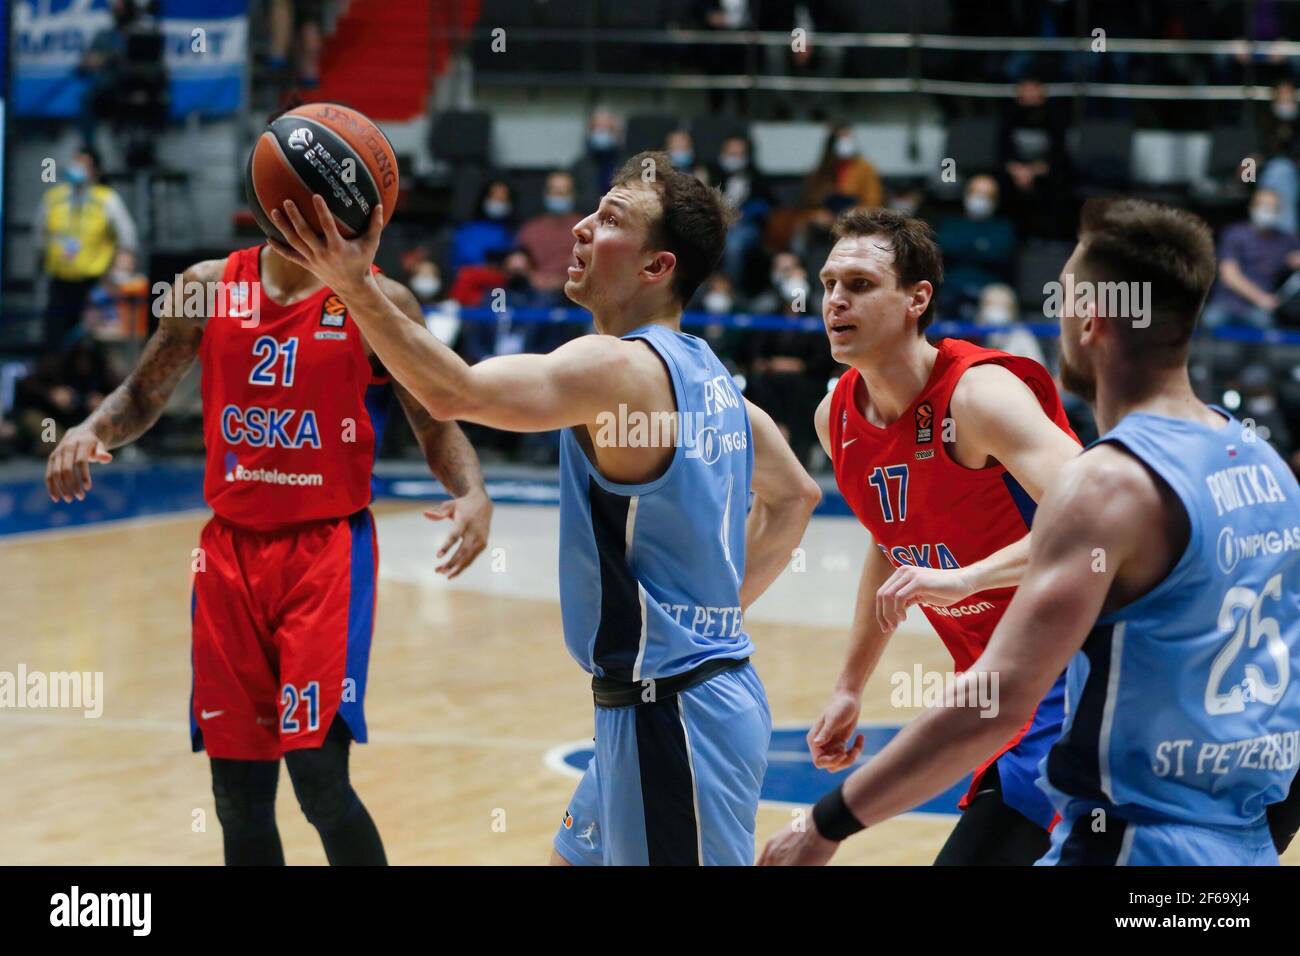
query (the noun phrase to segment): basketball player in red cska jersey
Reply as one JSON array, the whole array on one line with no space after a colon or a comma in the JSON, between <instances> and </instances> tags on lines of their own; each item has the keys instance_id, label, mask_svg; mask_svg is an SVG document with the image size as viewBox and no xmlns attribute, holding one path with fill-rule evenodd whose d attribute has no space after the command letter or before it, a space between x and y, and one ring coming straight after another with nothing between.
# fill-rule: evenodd
<instances>
[{"instance_id":1,"label":"basketball player in red cska jersey","mask_svg":"<svg viewBox=\"0 0 1300 956\"><path fill-rule=\"evenodd\" d=\"M426 514L451 520L455 529L440 551L440 571L453 578L485 547L491 512L475 453L455 423L436 421L386 374L337 296L307 271L262 245L193 265L181 276L161 310L160 323L132 374L83 423L69 430L49 457L45 482L54 500L82 500L91 489L90 464L111 461L108 451L137 438L156 422L176 385L197 358L201 361L206 470L204 496L215 514L201 532L202 568L195 576L192 600L193 684L190 712L193 749L208 751L226 864L284 864L274 810L282 755L302 810L319 832L330 864L382 864L387 861L377 829L348 779L349 743L368 739L363 708L377 581L377 548L371 502L371 472L392 393L396 393L432 471L454 497ZM417 324L424 322L415 298L402 284L378 275L382 291Z\"/></svg>"},{"instance_id":2,"label":"basketball player in red cska jersey","mask_svg":"<svg viewBox=\"0 0 1300 956\"><path fill-rule=\"evenodd\" d=\"M924 336L942 277L941 254L926 223L890 211L850 210L835 225L836 242L820 275L825 291L823 316L834 359L851 367L816 411L816 431L832 460L839 490L874 539L860 578L849 653L837 686L808 739L816 766L840 771L861 755L863 738L854 738L862 691L890 636L913 603L919 605L951 653L957 672L967 669L982 653L1028 562L1028 534L1037 500L1079 448L1048 372L1033 361L950 338L931 345ZM1058 737L1063 716L1063 686L1059 679L1026 726L993 758L975 771L962 816L936 860L936 865L1031 864L1048 849L1053 809L1035 783L1039 762Z\"/></svg>"}]
</instances>

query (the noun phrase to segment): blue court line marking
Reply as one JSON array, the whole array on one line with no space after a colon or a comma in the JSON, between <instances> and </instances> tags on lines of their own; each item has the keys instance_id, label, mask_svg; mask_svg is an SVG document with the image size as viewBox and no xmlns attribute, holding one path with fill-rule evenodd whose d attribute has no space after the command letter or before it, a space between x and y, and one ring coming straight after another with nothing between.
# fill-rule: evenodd
<instances>
[{"instance_id":1,"label":"blue court line marking","mask_svg":"<svg viewBox=\"0 0 1300 956\"><path fill-rule=\"evenodd\" d=\"M806 742L809 726L774 728L768 755L769 762L760 797L761 805L782 807L802 807L810 805L841 783L852 770L864 764L877 753L902 729L901 725L885 724L859 725L857 732L865 736L863 756L850 768L834 774L814 767ZM579 778L594 752L589 740L555 747L544 760L553 769ZM958 784L907 812L927 816L953 816L960 814L957 805L970 786L971 775L967 774Z\"/></svg>"}]
</instances>

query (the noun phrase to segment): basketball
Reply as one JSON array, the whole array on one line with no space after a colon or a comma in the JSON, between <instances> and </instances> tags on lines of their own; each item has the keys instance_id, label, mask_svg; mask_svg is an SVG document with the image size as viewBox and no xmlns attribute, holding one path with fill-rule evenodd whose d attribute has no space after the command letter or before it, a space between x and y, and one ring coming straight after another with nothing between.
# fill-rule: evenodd
<instances>
[{"instance_id":1,"label":"basketball","mask_svg":"<svg viewBox=\"0 0 1300 956\"><path fill-rule=\"evenodd\" d=\"M344 238L365 232L373 206L382 202L386 217L392 217L400 184L394 150L384 133L366 115L334 103L313 103L293 109L274 119L260 136L249 155L245 176L245 194L257 223L268 237L284 241L269 212L291 198L316 232L323 231L310 197L317 192L325 199Z\"/></svg>"}]
</instances>

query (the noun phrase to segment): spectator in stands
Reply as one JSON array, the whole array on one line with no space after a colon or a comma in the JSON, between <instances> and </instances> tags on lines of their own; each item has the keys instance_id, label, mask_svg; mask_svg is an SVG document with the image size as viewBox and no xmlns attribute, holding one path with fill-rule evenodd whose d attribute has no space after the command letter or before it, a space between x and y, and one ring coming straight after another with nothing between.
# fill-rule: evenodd
<instances>
[{"instance_id":1,"label":"spectator in stands","mask_svg":"<svg viewBox=\"0 0 1300 956\"><path fill-rule=\"evenodd\" d=\"M830 32L836 29L834 14L828 16L825 2L806 2L802 0L761 0L756 13L755 28L763 32L780 33L792 38L791 42L762 45L761 71L765 76L834 77L842 75L845 49L841 47L815 43L815 32L819 30ZM822 116L829 94L803 90L777 90L768 95L773 102L775 118L787 120L795 116ZM795 29L803 30L802 36L794 34Z\"/></svg>"},{"instance_id":2,"label":"spectator in stands","mask_svg":"<svg viewBox=\"0 0 1300 956\"><path fill-rule=\"evenodd\" d=\"M567 268L573 262L572 253L575 240L572 229L584 217L575 210L575 184L572 174L557 169L548 175L544 186L543 201L546 212L532 218L521 227L516 238L517 244L528 252L535 267L532 276L532 285L541 290L553 291L561 288L567 279Z\"/></svg>"},{"instance_id":3,"label":"spectator in stands","mask_svg":"<svg viewBox=\"0 0 1300 956\"><path fill-rule=\"evenodd\" d=\"M731 33L754 28L754 4L746 0L693 0L695 19L701 28L721 33ZM747 61L747 47L743 44L730 43L726 44L702 44L689 48L706 73L716 75L739 75L757 72ZM730 111L740 114L747 114L748 98L745 90L732 91L721 89L710 89L709 94L711 112L718 113Z\"/></svg>"},{"instance_id":4,"label":"spectator in stands","mask_svg":"<svg viewBox=\"0 0 1300 956\"><path fill-rule=\"evenodd\" d=\"M407 280L407 284L422 308L435 307L442 298L442 284L440 272L436 263L426 257L412 264Z\"/></svg>"},{"instance_id":5,"label":"spectator in stands","mask_svg":"<svg viewBox=\"0 0 1300 956\"><path fill-rule=\"evenodd\" d=\"M1234 224L1223 231L1218 250L1219 272L1217 282L1202 316L1203 325L1210 329L1225 325L1245 325L1268 329L1273 323L1273 313L1279 303L1276 293L1289 272L1300 268L1300 238L1279 228L1280 202L1278 195L1270 189L1258 188L1251 199L1249 221Z\"/></svg>"},{"instance_id":6,"label":"spectator in stands","mask_svg":"<svg viewBox=\"0 0 1300 956\"><path fill-rule=\"evenodd\" d=\"M725 319L746 311L746 304L725 273L717 272L708 278L701 286L687 307L687 312L701 312L720 319ZM742 330L724 325L721 321L708 323L699 333L730 369L735 369L739 345L748 334Z\"/></svg>"},{"instance_id":7,"label":"spectator in stands","mask_svg":"<svg viewBox=\"0 0 1300 956\"><path fill-rule=\"evenodd\" d=\"M1068 183L1064 111L1048 109L1044 84L1036 77L1026 76L1017 83L1015 100L1003 114L1000 132L1000 161L1009 211L1020 232L1037 237L1054 237L1074 234L1067 217L1061 215L1063 201L1067 199Z\"/></svg>"},{"instance_id":8,"label":"spectator in stands","mask_svg":"<svg viewBox=\"0 0 1300 956\"><path fill-rule=\"evenodd\" d=\"M1289 79L1283 79L1274 85L1271 100L1266 104L1260 104L1256 122L1264 148L1269 152L1290 152L1297 142L1296 129L1300 116L1300 110L1295 83Z\"/></svg>"},{"instance_id":9,"label":"spectator in stands","mask_svg":"<svg viewBox=\"0 0 1300 956\"><path fill-rule=\"evenodd\" d=\"M747 264L759 250L765 221L772 207L773 197L767 181L754 165L750 141L744 136L731 136L722 143L715 165L709 171L709 181L720 189L730 207L736 211L737 217L728 231L723 259L723 269L734 281L744 285Z\"/></svg>"},{"instance_id":10,"label":"spectator in stands","mask_svg":"<svg viewBox=\"0 0 1300 956\"><path fill-rule=\"evenodd\" d=\"M70 348L60 352L47 352L39 359L34 373L17 382L15 392L15 416L20 435L19 444L28 452L50 447L46 441L60 436L65 429L82 420L120 383L117 377L112 374L103 345L89 336L81 336ZM53 422L57 433L52 436L46 433L46 422Z\"/></svg>"},{"instance_id":11,"label":"spectator in stands","mask_svg":"<svg viewBox=\"0 0 1300 956\"><path fill-rule=\"evenodd\" d=\"M322 45L323 19L323 0L271 0L269 12L270 30L270 47L267 64L272 73L272 79L282 86L294 85L306 89L313 89L319 85L319 59Z\"/></svg>"},{"instance_id":12,"label":"spectator in stands","mask_svg":"<svg viewBox=\"0 0 1300 956\"><path fill-rule=\"evenodd\" d=\"M817 442L813 421L814 412L825 394L831 363L822 335L798 329L797 322L808 317L808 312L799 310L800 301L793 296L782 304L781 314L790 320L790 328L750 332L743 345L741 355L743 366L747 371L746 396L773 417L801 462L807 463Z\"/></svg>"},{"instance_id":13,"label":"spectator in stands","mask_svg":"<svg viewBox=\"0 0 1300 956\"><path fill-rule=\"evenodd\" d=\"M989 327L990 332L984 337L986 346L1014 354L1031 358L1042 364L1046 364L1045 355L1037 338L1026 328L1005 328L1020 321L1019 308L1015 292L1011 286L1003 284L990 284L982 289L975 317L976 324Z\"/></svg>"},{"instance_id":14,"label":"spectator in stands","mask_svg":"<svg viewBox=\"0 0 1300 956\"><path fill-rule=\"evenodd\" d=\"M680 170L690 172L698 179L710 185L714 183L707 165L700 161L695 153L693 137L688 130L674 130L668 134L665 140L664 149L669 156L674 167Z\"/></svg>"},{"instance_id":15,"label":"spectator in stands","mask_svg":"<svg viewBox=\"0 0 1300 956\"><path fill-rule=\"evenodd\" d=\"M149 322L149 285L147 276L136 268L134 253L124 249L117 252L112 268L90 292L84 317L85 324L91 335L100 340L114 340L133 339L142 341L148 336Z\"/></svg>"},{"instance_id":16,"label":"spectator in stands","mask_svg":"<svg viewBox=\"0 0 1300 956\"><path fill-rule=\"evenodd\" d=\"M665 140L664 149L668 155L674 167L683 171L691 169L695 164L695 158L693 138L688 130L681 129L670 131Z\"/></svg>"},{"instance_id":17,"label":"spectator in stands","mask_svg":"<svg viewBox=\"0 0 1300 956\"><path fill-rule=\"evenodd\" d=\"M46 337L52 347L63 345L80 322L90 291L109 270L119 249L134 253L137 245L135 224L117 191L100 183L101 168L98 153L84 146L63 167L62 178L66 181L53 187L44 194L36 217L38 249L42 250L42 268L48 279L48 300L46 312Z\"/></svg>"},{"instance_id":18,"label":"spectator in stands","mask_svg":"<svg viewBox=\"0 0 1300 956\"><path fill-rule=\"evenodd\" d=\"M922 208L927 200L923 181L919 179L909 178L897 180L888 185L886 203L887 207L909 217L921 216Z\"/></svg>"},{"instance_id":19,"label":"spectator in stands","mask_svg":"<svg viewBox=\"0 0 1300 956\"><path fill-rule=\"evenodd\" d=\"M608 191L613 174L621 160L621 124L618 118L608 110L599 108L593 111L588 121L588 128L584 154L571 168L577 188L577 197L581 208L594 208L599 198Z\"/></svg>"},{"instance_id":20,"label":"spectator in stands","mask_svg":"<svg viewBox=\"0 0 1300 956\"><path fill-rule=\"evenodd\" d=\"M882 205L884 196L882 182L874 166L862 156L853 128L846 124L836 124L830 128L819 164L805 182L805 205L809 208L827 207L837 213L848 207L859 206L874 208Z\"/></svg>"},{"instance_id":21,"label":"spectator in stands","mask_svg":"<svg viewBox=\"0 0 1300 956\"><path fill-rule=\"evenodd\" d=\"M485 264L493 253L502 255L514 246L513 194L509 183L502 179L494 179L487 184L482 193L477 209L477 217L456 227L452 237L449 264L454 271L464 266Z\"/></svg>"},{"instance_id":22,"label":"spectator in stands","mask_svg":"<svg viewBox=\"0 0 1300 956\"><path fill-rule=\"evenodd\" d=\"M1268 365L1262 362L1252 362L1241 369L1235 383L1240 391L1242 401L1237 416L1244 421L1249 421L1258 437L1273 444L1285 458L1293 450L1292 437L1286 418L1281 408L1273 374Z\"/></svg>"},{"instance_id":23,"label":"spectator in stands","mask_svg":"<svg viewBox=\"0 0 1300 956\"><path fill-rule=\"evenodd\" d=\"M975 175L967 183L963 200L963 215L943 219L937 231L937 240L943 252L945 277L944 289L945 311L950 318L964 318L979 299L984 288L992 283L1011 282L1016 237L1014 226L1010 220L997 214L999 194L998 182L990 175Z\"/></svg>"},{"instance_id":24,"label":"spectator in stands","mask_svg":"<svg viewBox=\"0 0 1300 956\"><path fill-rule=\"evenodd\" d=\"M713 316L729 316L735 313L744 311L743 300L737 293L731 280L724 272L717 272L708 278L701 286L693 298L686 311L701 311Z\"/></svg>"},{"instance_id":25,"label":"spectator in stands","mask_svg":"<svg viewBox=\"0 0 1300 956\"><path fill-rule=\"evenodd\" d=\"M1295 84L1288 79L1275 84L1272 100L1259 116L1257 122L1264 151L1264 161L1259 173L1258 184L1277 193L1280 200L1279 228L1285 232L1300 233L1300 173L1296 161L1296 147L1300 145L1296 136L1297 121L1300 117L1300 105L1297 100Z\"/></svg>"},{"instance_id":26,"label":"spectator in stands","mask_svg":"<svg viewBox=\"0 0 1300 956\"><path fill-rule=\"evenodd\" d=\"M753 314L764 315L780 314L790 311L805 314L816 314L820 312L820 298L815 295L806 269L798 256L791 252L780 252L772 258L768 286L751 300L750 307Z\"/></svg>"}]
</instances>

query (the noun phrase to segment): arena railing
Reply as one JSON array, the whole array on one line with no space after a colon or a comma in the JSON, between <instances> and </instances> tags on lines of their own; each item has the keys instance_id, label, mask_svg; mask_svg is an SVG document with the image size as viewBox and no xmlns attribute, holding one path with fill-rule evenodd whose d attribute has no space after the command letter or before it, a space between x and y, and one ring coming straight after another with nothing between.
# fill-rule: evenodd
<instances>
[{"instance_id":1,"label":"arena railing","mask_svg":"<svg viewBox=\"0 0 1300 956\"><path fill-rule=\"evenodd\" d=\"M574 307L536 307L508 308L498 311L488 307L463 307L446 310L433 307L425 314L494 325L504 317L521 324L569 324L587 327L591 325L591 315L587 310ZM687 328L716 327L731 330L754 331L794 331L823 334L824 326L821 316L793 316L735 313L719 315L689 311L683 314L682 325ZM1059 328L1056 322L1033 322L994 326L975 323L939 320L933 323L927 333L934 337L980 337L1024 329L1041 339L1053 339L1059 337ZM1271 328L1267 329L1229 326L1210 330L1198 329L1198 338L1263 345L1300 346L1300 329Z\"/></svg>"},{"instance_id":2,"label":"arena railing","mask_svg":"<svg viewBox=\"0 0 1300 956\"><path fill-rule=\"evenodd\" d=\"M1049 38L1003 37L975 37L922 33L839 33L811 31L807 36L808 48L891 49L911 51L908 76L875 78L767 75L755 71L742 74L656 73L649 75L595 70L591 51L597 43L644 45L772 47L790 48L791 33L747 30L721 31L690 29L633 30L577 25L571 28L508 27L508 42L583 44L585 56L573 58L588 67L577 71L477 71L474 80L479 84L497 86L522 83L563 88L598 86L627 89L912 94L1001 98L1014 96L1015 84L926 78L920 75L920 53L927 51L1010 53L1091 53L1097 40L1090 36ZM1192 40L1105 37L1105 53L1245 56L1243 84L1153 84L1088 82L1082 78L1084 60L1077 60L1075 81L1044 83L1047 96L1155 100L1268 100L1272 87L1252 82L1255 56L1300 57L1300 41ZM491 40L494 26L482 23L470 33L474 39Z\"/></svg>"}]
</instances>

